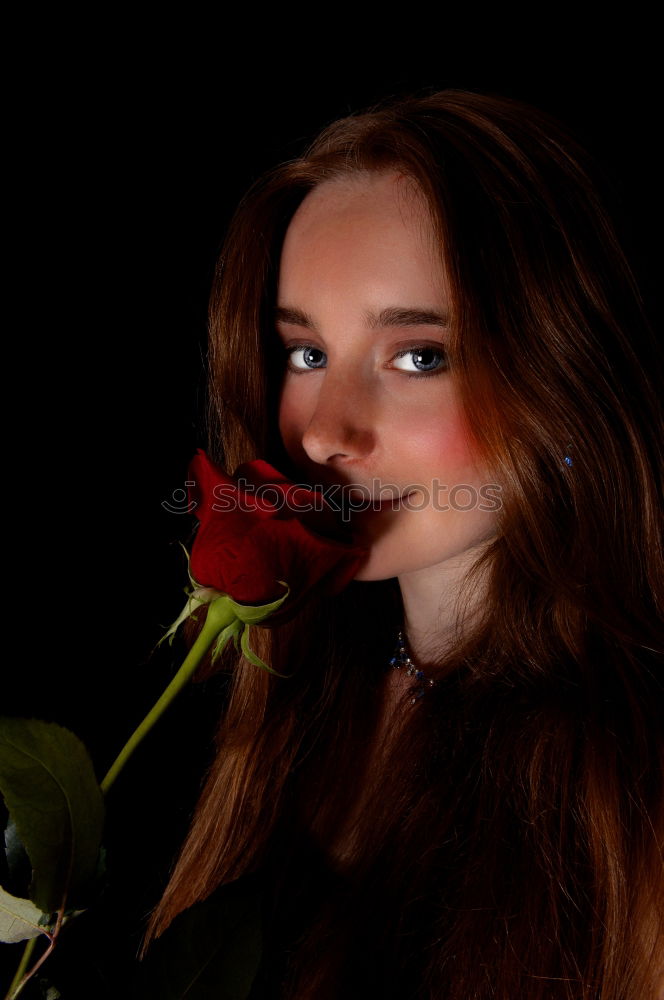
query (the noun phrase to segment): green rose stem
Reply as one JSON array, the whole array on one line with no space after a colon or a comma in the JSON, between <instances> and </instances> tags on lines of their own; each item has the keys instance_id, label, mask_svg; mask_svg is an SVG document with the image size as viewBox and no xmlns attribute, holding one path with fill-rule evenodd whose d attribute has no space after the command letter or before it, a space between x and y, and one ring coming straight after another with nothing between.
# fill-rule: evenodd
<instances>
[{"instance_id":1,"label":"green rose stem","mask_svg":"<svg viewBox=\"0 0 664 1000\"><path fill-rule=\"evenodd\" d=\"M277 581L286 587L286 593L275 601L261 606L244 606L233 601L229 595L224 594L207 601L198 596L198 605L207 603L208 611L204 625L177 673L159 699L131 736L112 765L100 785L102 794L106 794L136 748L182 689L189 681L212 645L219 639L214 656L218 655L231 637L240 635L242 651L251 662L277 676L285 678L292 676L278 673L258 658L249 648L247 639L246 626L259 623L279 608L289 593L289 586L283 581ZM24 986L52 951L57 939L63 920L65 904L63 900L53 933L45 935L51 944L28 972L26 970L38 938L33 938L27 941L20 963L5 1000L16 1000ZM191 614L190 603L166 635L172 635L183 620ZM207 588L198 588L192 596L201 595Z\"/></svg>"},{"instance_id":2,"label":"green rose stem","mask_svg":"<svg viewBox=\"0 0 664 1000\"><path fill-rule=\"evenodd\" d=\"M35 937L27 940L20 962L6 996L4 1000L11 1000L19 995L19 985L23 985L22 981L35 947L39 938ZM36 971L36 967L33 971Z\"/></svg>"},{"instance_id":3,"label":"green rose stem","mask_svg":"<svg viewBox=\"0 0 664 1000\"><path fill-rule=\"evenodd\" d=\"M233 602L223 595L208 603L208 611L204 625L177 673L156 703L131 736L112 765L100 785L102 793L106 794L138 745L188 682L212 645L224 629L235 621L237 616ZM58 913L57 922L53 934L48 934L49 946L30 971L26 971L39 937L27 940L20 963L6 996L6 1000L15 1000L24 986L52 951L60 929L65 906Z\"/></svg>"},{"instance_id":4,"label":"green rose stem","mask_svg":"<svg viewBox=\"0 0 664 1000\"><path fill-rule=\"evenodd\" d=\"M206 654L221 632L237 618L234 609L226 596L222 596L209 603L207 616L202 629L177 673L156 703L131 736L110 768L100 785L102 793L106 794L138 745L182 689L189 681Z\"/></svg>"}]
</instances>

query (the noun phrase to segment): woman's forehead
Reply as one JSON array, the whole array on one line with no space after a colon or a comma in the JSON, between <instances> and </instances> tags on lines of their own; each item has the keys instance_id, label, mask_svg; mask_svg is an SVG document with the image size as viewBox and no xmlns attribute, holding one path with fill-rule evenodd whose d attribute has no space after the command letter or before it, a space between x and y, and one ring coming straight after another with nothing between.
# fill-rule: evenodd
<instances>
[{"instance_id":1,"label":"woman's forehead","mask_svg":"<svg viewBox=\"0 0 664 1000\"><path fill-rule=\"evenodd\" d=\"M304 255L320 257L328 256L333 246L342 247L344 254L355 254L360 246L384 246L397 245L405 264L405 255L425 256L439 266L443 259L441 243L424 195L411 177L395 172L374 172L364 171L326 180L309 192L294 214L287 229L281 251L282 263Z\"/></svg>"},{"instance_id":2,"label":"woman's forehead","mask_svg":"<svg viewBox=\"0 0 664 1000\"><path fill-rule=\"evenodd\" d=\"M398 169L377 171L371 170L355 170L334 176L316 185L305 197L295 213L292 221L304 219L310 216L323 213L333 215L345 212L351 207L357 210L363 205L374 207L398 205L403 207L404 211L420 214L428 212L428 206L419 185L413 178Z\"/></svg>"}]
</instances>

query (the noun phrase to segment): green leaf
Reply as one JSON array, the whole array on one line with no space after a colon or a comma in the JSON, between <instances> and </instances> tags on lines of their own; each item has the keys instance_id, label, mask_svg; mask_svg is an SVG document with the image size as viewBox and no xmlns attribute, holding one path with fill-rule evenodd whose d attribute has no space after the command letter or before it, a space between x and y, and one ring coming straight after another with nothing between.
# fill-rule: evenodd
<instances>
[{"instance_id":1,"label":"green leaf","mask_svg":"<svg viewBox=\"0 0 664 1000\"><path fill-rule=\"evenodd\" d=\"M48 915L41 912L31 900L14 897L0 886L0 941L7 943L15 943L33 938L45 933L45 926L39 924L41 919L42 923L48 919Z\"/></svg>"},{"instance_id":2,"label":"green leaf","mask_svg":"<svg viewBox=\"0 0 664 1000\"><path fill-rule=\"evenodd\" d=\"M4 888L13 895L20 897L27 896L28 888L32 875L32 869L30 861L24 846L21 841L15 823L9 816L4 832L4 840L6 867L6 872L4 884Z\"/></svg>"},{"instance_id":3,"label":"green leaf","mask_svg":"<svg viewBox=\"0 0 664 1000\"><path fill-rule=\"evenodd\" d=\"M194 905L179 915L163 935L152 945L129 994L132 1000L143 1000L147 997L157 997L161 1000L208 1000L212 997L228 1000L245 1000L249 993L260 963L262 951L261 897L257 873L252 873L217 889L208 899Z\"/></svg>"},{"instance_id":4,"label":"green leaf","mask_svg":"<svg viewBox=\"0 0 664 1000\"><path fill-rule=\"evenodd\" d=\"M88 753L82 742L70 731L54 723L31 719L0 717L0 790L29 857L33 872L29 895L36 905L46 913L55 912L62 904L64 893L68 891L70 905L87 892L97 870L104 819L104 802Z\"/></svg>"}]
</instances>

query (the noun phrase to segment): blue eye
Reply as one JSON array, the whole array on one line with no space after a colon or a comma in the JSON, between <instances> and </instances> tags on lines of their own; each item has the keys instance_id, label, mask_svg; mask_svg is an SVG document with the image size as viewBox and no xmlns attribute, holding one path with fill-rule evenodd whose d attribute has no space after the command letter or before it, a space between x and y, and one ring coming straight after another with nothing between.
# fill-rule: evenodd
<instances>
[{"instance_id":1,"label":"blue eye","mask_svg":"<svg viewBox=\"0 0 664 1000\"><path fill-rule=\"evenodd\" d=\"M445 351L441 348L429 345L420 345L407 348L397 353L391 360L412 356L412 362L416 367L408 377L415 378L421 378L441 374L449 368ZM289 361L288 368L291 373L298 374L324 368L327 360L324 352L312 345L295 345L285 348ZM303 365L294 364L293 357L297 352L302 352ZM408 373L408 369L395 365L396 370Z\"/></svg>"},{"instance_id":2,"label":"blue eye","mask_svg":"<svg viewBox=\"0 0 664 1000\"><path fill-rule=\"evenodd\" d=\"M409 348L398 353L394 358L403 358L411 355L413 364L422 366L421 368L417 368L415 373L409 375L409 377L421 378L430 375L435 375L440 374L448 368L445 352L441 349L428 345L421 345L421 346ZM399 368L397 370L407 370Z\"/></svg>"},{"instance_id":3,"label":"blue eye","mask_svg":"<svg viewBox=\"0 0 664 1000\"><path fill-rule=\"evenodd\" d=\"M311 345L296 345L286 348L286 353L289 359L289 369L293 372L298 374L308 370L314 370L318 368L323 367L323 363L319 360L319 356L325 359L327 355L319 349ZM294 365L292 361L293 354L300 351L303 351L303 358L306 362L304 367Z\"/></svg>"}]
</instances>

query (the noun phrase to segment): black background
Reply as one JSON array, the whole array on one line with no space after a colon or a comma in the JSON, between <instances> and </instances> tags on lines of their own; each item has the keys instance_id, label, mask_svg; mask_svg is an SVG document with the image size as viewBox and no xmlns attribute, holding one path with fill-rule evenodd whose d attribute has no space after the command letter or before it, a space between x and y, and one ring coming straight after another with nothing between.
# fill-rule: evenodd
<instances>
[{"instance_id":1,"label":"black background","mask_svg":"<svg viewBox=\"0 0 664 1000\"><path fill-rule=\"evenodd\" d=\"M604 186L653 321L659 320L660 120L652 31L635 21L585 30L557 23L555 39L544 15L543 23L491 26L460 32L444 25L416 30L411 41L396 26L392 38L357 39L349 26L322 52L325 29L271 39L268 25L258 46L253 34L216 26L196 40L150 30L110 32L98 27L82 50L34 51L23 36L10 98L7 206L15 220L12 246L18 307L5 333L7 421L14 447L8 484L5 712L54 719L74 730L89 747L100 779L121 745L171 677L181 649L149 652L184 603L185 566L178 540L186 540L192 522L161 507L184 482L189 457L206 442L201 418L207 299L215 257L234 206L253 179L277 161L297 155L324 124L390 95L456 86L529 100L563 120L600 163ZM109 796L107 845L114 888L100 914L88 917L86 952L102 980L119 974L135 945L138 921L155 900L187 823L209 750L218 694L215 682L192 687L157 728ZM118 920L125 899L128 916Z\"/></svg>"}]
</instances>

